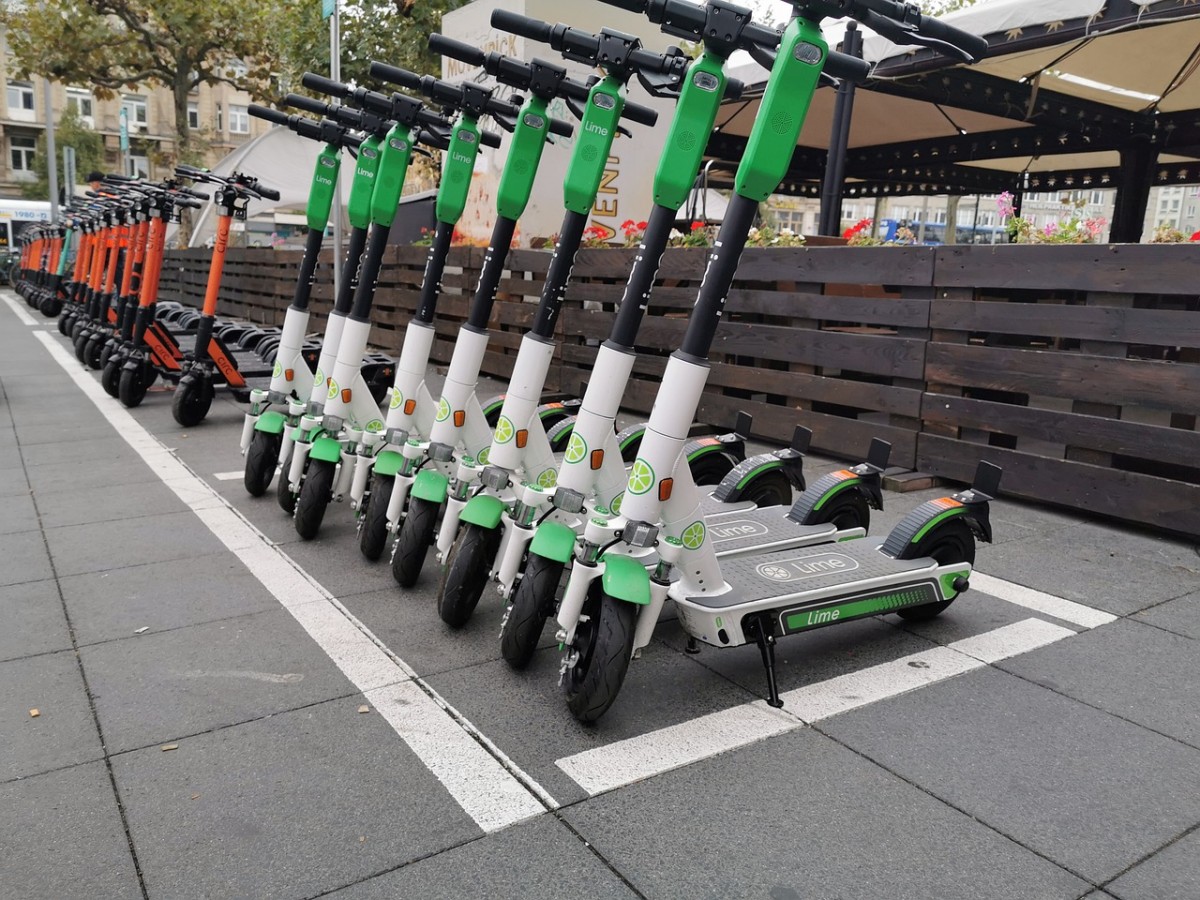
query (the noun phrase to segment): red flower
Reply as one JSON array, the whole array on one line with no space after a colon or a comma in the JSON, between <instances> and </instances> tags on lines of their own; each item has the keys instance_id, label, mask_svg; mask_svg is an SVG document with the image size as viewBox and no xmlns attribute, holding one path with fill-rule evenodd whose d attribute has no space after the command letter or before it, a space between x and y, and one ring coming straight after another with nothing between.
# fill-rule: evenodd
<instances>
[{"instance_id":1,"label":"red flower","mask_svg":"<svg viewBox=\"0 0 1200 900\"><path fill-rule=\"evenodd\" d=\"M621 224L622 230L630 230L637 227L635 223L632 219L628 219Z\"/></svg>"},{"instance_id":2,"label":"red flower","mask_svg":"<svg viewBox=\"0 0 1200 900\"><path fill-rule=\"evenodd\" d=\"M1191 235L1188 240L1191 242L1200 241L1200 229Z\"/></svg>"},{"instance_id":3,"label":"red flower","mask_svg":"<svg viewBox=\"0 0 1200 900\"><path fill-rule=\"evenodd\" d=\"M704 229L705 225L701 222L697 221L693 221L691 225L691 232L695 232Z\"/></svg>"},{"instance_id":4,"label":"red flower","mask_svg":"<svg viewBox=\"0 0 1200 900\"><path fill-rule=\"evenodd\" d=\"M641 221L636 224L636 228L641 231L645 231L648 226L648 222L644 221Z\"/></svg>"}]
</instances>

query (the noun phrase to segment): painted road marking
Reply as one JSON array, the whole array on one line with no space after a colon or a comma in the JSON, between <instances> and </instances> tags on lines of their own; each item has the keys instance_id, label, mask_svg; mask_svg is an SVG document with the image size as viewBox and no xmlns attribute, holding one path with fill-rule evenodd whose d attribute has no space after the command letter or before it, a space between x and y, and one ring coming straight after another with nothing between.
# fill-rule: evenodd
<instances>
[{"instance_id":1,"label":"painted road marking","mask_svg":"<svg viewBox=\"0 0 1200 900\"><path fill-rule=\"evenodd\" d=\"M220 472L212 474L214 478L221 481L230 481L240 479L243 477L244 473L241 469L236 471Z\"/></svg>"},{"instance_id":2,"label":"painted road marking","mask_svg":"<svg viewBox=\"0 0 1200 900\"><path fill-rule=\"evenodd\" d=\"M35 327L41 324L31 316L16 302L6 295L3 298L8 306L22 323L28 326Z\"/></svg>"},{"instance_id":3,"label":"painted road marking","mask_svg":"<svg viewBox=\"0 0 1200 900\"><path fill-rule=\"evenodd\" d=\"M36 332L37 338L116 430L158 476L279 601L419 757L468 815L486 832L492 832L558 807L554 798L483 735L329 593L101 389L100 385L47 332Z\"/></svg>"},{"instance_id":4,"label":"painted road marking","mask_svg":"<svg viewBox=\"0 0 1200 900\"><path fill-rule=\"evenodd\" d=\"M974 570L970 576L971 587L1011 603L1087 628L1093 628L1116 621L1116 616L1081 604L992 576Z\"/></svg>"},{"instance_id":5,"label":"painted road marking","mask_svg":"<svg viewBox=\"0 0 1200 900\"><path fill-rule=\"evenodd\" d=\"M781 734L841 713L908 692L1047 645L1075 634L1073 630L1038 619L1028 619L985 633L780 694L785 706L777 711L760 700L575 754L555 761L558 767L592 796Z\"/></svg>"}]
</instances>

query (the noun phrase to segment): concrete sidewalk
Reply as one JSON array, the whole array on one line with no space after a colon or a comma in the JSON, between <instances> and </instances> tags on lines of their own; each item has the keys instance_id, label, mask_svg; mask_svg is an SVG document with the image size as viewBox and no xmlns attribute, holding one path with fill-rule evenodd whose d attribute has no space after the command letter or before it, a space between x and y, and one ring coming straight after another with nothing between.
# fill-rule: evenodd
<instances>
[{"instance_id":1,"label":"concrete sidewalk","mask_svg":"<svg viewBox=\"0 0 1200 900\"><path fill-rule=\"evenodd\" d=\"M489 591L469 626L451 633L435 614L436 561L414 591L399 591L386 564L361 560L349 507L331 506L319 540L302 543L271 497L249 498L240 481L241 406L220 398L201 427L181 430L169 414L170 392L154 392L128 413L76 362L56 329L7 291L0 307L0 868L0 896L18 898L588 897L721 898L1195 900L1200 894L1200 560L1195 545L1088 519L1085 515L1002 501L992 507L996 544L980 547L976 586L937 620L919 625L875 618L780 641L781 715L764 715L762 670L754 646L688 655L679 625L665 621L607 717L590 729L572 720L555 685L559 655L549 636L528 672L511 673L498 654L499 601ZM889 496L871 531L881 534L919 501L946 491ZM837 464L812 457L805 464L809 479Z\"/></svg>"}]
</instances>

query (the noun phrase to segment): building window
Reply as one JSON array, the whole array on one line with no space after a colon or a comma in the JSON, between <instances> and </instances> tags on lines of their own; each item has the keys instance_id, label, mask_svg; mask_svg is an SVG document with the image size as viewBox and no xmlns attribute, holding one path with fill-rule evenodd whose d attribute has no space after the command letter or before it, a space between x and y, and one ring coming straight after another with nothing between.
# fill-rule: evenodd
<instances>
[{"instance_id":1,"label":"building window","mask_svg":"<svg viewBox=\"0 0 1200 900\"><path fill-rule=\"evenodd\" d=\"M198 102L189 101L187 107L187 119L189 129L197 129L200 127L199 108Z\"/></svg>"},{"instance_id":2,"label":"building window","mask_svg":"<svg viewBox=\"0 0 1200 900\"><path fill-rule=\"evenodd\" d=\"M89 127L94 127L94 100L90 92L85 89L69 87L66 91L66 107Z\"/></svg>"},{"instance_id":3,"label":"building window","mask_svg":"<svg viewBox=\"0 0 1200 900\"><path fill-rule=\"evenodd\" d=\"M218 103L216 106L216 129L218 133L223 132L223 114L222 105Z\"/></svg>"},{"instance_id":4,"label":"building window","mask_svg":"<svg viewBox=\"0 0 1200 900\"><path fill-rule=\"evenodd\" d=\"M7 88L7 104L10 112L20 110L32 112L35 108L33 84L26 82L9 81Z\"/></svg>"},{"instance_id":5,"label":"building window","mask_svg":"<svg viewBox=\"0 0 1200 900\"><path fill-rule=\"evenodd\" d=\"M23 135L10 135L9 140L10 166L15 180L32 180L35 176L33 169L37 146L35 137Z\"/></svg>"},{"instance_id":6,"label":"building window","mask_svg":"<svg viewBox=\"0 0 1200 900\"><path fill-rule=\"evenodd\" d=\"M129 154L128 160L127 175L132 177L148 179L150 175L150 165L147 156Z\"/></svg>"},{"instance_id":7,"label":"building window","mask_svg":"<svg viewBox=\"0 0 1200 900\"><path fill-rule=\"evenodd\" d=\"M250 130L248 108L245 106L231 105L229 108L229 122L230 132L234 134L248 134Z\"/></svg>"},{"instance_id":8,"label":"building window","mask_svg":"<svg viewBox=\"0 0 1200 900\"><path fill-rule=\"evenodd\" d=\"M146 127L148 123L148 105L146 97L135 95L124 95L122 102L122 107L126 112L129 127Z\"/></svg>"}]
</instances>

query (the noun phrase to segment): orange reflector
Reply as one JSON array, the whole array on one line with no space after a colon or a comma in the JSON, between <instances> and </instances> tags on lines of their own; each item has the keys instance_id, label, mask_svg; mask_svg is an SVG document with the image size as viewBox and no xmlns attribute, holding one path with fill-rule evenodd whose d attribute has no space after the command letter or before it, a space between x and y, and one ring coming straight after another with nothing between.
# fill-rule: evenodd
<instances>
[{"instance_id":1,"label":"orange reflector","mask_svg":"<svg viewBox=\"0 0 1200 900\"><path fill-rule=\"evenodd\" d=\"M858 477L854 473L846 469L835 471L833 474L838 480L845 480Z\"/></svg>"},{"instance_id":2,"label":"orange reflector","mask_svg":"<svg viewBox=\"0 0 1200 900\"><path fill-rule=\"evenodd\" d=\"M351 402L352 390L347 388L341 391L342 402L348 404Z\"/></svg>"},{"instance_id":3,"label":"orange reflector","mask_svg":"<svg viewBox=\"0 0 1200 900\"><path fill-rule=\"evenodd\" d=\"M294 369L285 369L284 376L287 381L292 381L294 378Z\"/></svg>"},{"instance_id":4,"label":"orange reflector","mask_svg":"<svg viewBox=\"0 0 1200 900\"><path fill-rule=\"evenodd\" d=\"M516 447L522 449L526 446L528 438L528 430L523 429L516 431Z\"/></svg>"},{"instance_id":5,"label":"orange reflector","mask_svg":"<svg viewBox=\"0 0 1200 900\"><path fill-rule=\"evenodd\" d=\"M410 415L414 413L416 406L415 400L409 399L404 402L404 412L406 415Z\"/></svg>"},{"instance_id":6,"label":"orange reflector","mask_svg":"<svg viewBox=\"0 0 1200 900\"><path fill-rule=\"evenodd\" d=\"M665 478L659 481L659 489L658 494L660 502L666 502L671 496L673 485L673 478Z\"/></svg>"},{"instance_id":7,"label":"orange reflector","mask_svg":"<svg viewBox=\"0 0 1200 900\"><path fill-rule=\"evenodd\" d=\"M592 470L599 470L602 465L604 457L604 453L603 449L598 449L591 452L591 461L590 465Z\"/></svg>"},{"instance_id":8,"label":"orange reflector","mask_svg":"<svg viewBox=\"0 0 1200 900\"><path fill-rule=\"evenodd\" d=\"M463 427L465 420L465 410L456 410L453 414L453 420L455 427Z\"/></svg>"}]
</instances>

